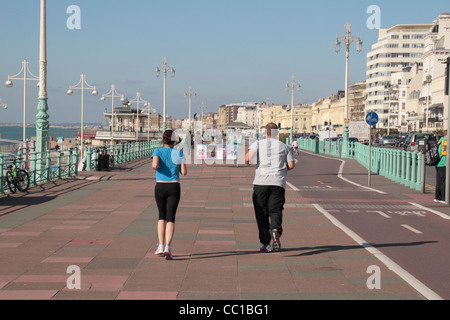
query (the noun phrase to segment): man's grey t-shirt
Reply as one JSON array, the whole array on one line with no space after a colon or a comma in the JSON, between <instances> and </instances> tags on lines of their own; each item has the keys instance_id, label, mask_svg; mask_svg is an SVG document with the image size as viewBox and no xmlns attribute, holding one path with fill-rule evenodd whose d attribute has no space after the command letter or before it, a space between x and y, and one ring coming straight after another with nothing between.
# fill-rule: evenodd
<instances>
[{"instance_id":1,"label":"man's grey t-shirt","mask_svg":"<svg viewBox=\"0 0 450 320\"><path fill-rule=\"evenodd\" d=\"M280 141L276 139L269 138L253 143L249 148L249 150L254 150L257 154L257 158L255 178L253 184L256 185L262 185L279 186L286 189L287 163L294 161L294 158L290 148Z\"/></svg>"}]
</instances>

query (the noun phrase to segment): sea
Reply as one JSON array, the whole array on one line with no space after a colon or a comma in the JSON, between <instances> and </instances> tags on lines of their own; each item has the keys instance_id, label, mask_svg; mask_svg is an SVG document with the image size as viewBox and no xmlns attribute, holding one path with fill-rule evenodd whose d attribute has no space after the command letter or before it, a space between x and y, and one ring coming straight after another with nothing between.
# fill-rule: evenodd
<instances>
[{"instance_id":1,"label":"sea","mask_svg":"<svg viewBox=\"0 0 450 320\"><path fill-rule=\"evenodd\" d=\"M14 140L21 141L23 140L23 127L19 126L0 126L0 139ZM51 127L49 129L49 135L52 139L56 139L60 137L65 138L72 138L77 137L80 129L78 128ZM29 139L36 136L36 127L26 127L26 138Z\"/></svg>"}]
</instances>

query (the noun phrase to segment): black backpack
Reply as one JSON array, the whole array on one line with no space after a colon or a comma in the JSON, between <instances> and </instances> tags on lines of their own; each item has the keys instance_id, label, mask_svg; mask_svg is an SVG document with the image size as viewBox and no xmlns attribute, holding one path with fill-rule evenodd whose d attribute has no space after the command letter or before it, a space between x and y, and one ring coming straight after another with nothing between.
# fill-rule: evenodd
<instances>
[{"instance_id":1,"label":"black backpack","mask_svg":"<svg viewBox=\"0 0 450 320\"><path fill-rule=\"evenodd\" d=\"M425 156L425 162L427 166L435 166L440 162L441 158L439 154L438 145L436 144L432 144L432 146L426 151Z\"/></svg>"}]
</instances>

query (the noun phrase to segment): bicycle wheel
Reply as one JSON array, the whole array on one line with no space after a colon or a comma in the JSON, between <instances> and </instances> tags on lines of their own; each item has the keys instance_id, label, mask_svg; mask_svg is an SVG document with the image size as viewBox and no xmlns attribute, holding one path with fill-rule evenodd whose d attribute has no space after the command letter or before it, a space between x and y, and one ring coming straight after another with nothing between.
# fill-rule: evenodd
<instances>
[{"instance_id":1,"label":"bicycle wheel","mask_svg":"<svg viewBox=\"0 0 450 320\"><path fill-rule=\"evenodd\" d=\"M11 192L12 193L16 193L17 189L16 186L13 181L15 181L14 180L12 176L11 172L8 171L6 174L5 179L7 183L8 187Z\"/></svg>"},{"instance_id":2,"label":"bicycle wheel","mask_svg":"<svg viewBox=\"0 0 450 320\"><path fill-rule=\"evenodd\" d=\"M21 169L17 171L17 175L16 177L15 184L17 188L18 189L23 192L27 191L30 185L30 183L29 174L24 170Z\"/></svg>"}]
</instances>

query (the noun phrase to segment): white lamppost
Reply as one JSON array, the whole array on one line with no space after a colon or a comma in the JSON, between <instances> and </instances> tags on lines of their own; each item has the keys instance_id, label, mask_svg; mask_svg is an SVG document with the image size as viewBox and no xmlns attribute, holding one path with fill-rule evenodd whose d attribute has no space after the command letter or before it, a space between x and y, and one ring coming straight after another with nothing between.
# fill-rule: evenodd
<instances>
[{"instance_id":1,"label":"white lamppost","mask_svg":"<svg viewBox=\"0 0 450 320\"><path fill-rule=\"evenodd\" d=\"M147 110L147 128L148 126L147 135L147 142L149 142L150 132L150 118L151 110L153 114L156 114L156 109L152 108L150 102L147 102L143 110L142 111L143 114L145 110L146 112Z\"/></svg>"},{"instance_id":2,"label":"white lamppost","mask_svg":"<svg viewBox=\"0 0 450 320\"><path fill-rule=\"evenodd\" d=\"M295 76L292 76L291 82L286 84L286 89L288 92L291 88L291 123L290 140L290 144L293 140L294 126L294 91L296 87L298 92L299 90L300 92L301 85L295 81Z\"/></svg>"},{"instance_id":3,"label":"white lamppost","mask_svg":"<svg viewBox=\"0 0 450 320\"><path fill-rule=\"evenodd\" d=\"M203 126L204 112L207 108L204 104L204 103L203 101L200 107L201 111L201 134L203 137Z\"/></svg>"},{"instance_id":4,"label":"white lamppost","mask_svg":"<svg viewBox=\"0 0 450 320\"><path fill-rule=\"evenodd\" d=\"M426 77L425 84L427 84L427 101L426 118L426 132L428 132L429 113L430 89L431 84L432 80L432 76L431 75L427 75Z\"/></svg>"},{"instance_id":5,"label":"white lamppost","mask_svg":"<svg viewBox=\"0 0 450 320\"><path fill-rule=\"evenodd\" d=\"M8 76L8 79L5 84L8 88L12 88L13 84L12 80L23 80L24 84L23 107L23 141L25 144L26 140L26 120L27 98L27 82L28 80L33 81L39 81L39 77L36 76L30 72L29 68L29 64L27 60L22 61L22 68L19 73L13 76Z\"/></svg>"},{"instance_id":6,"label":"white lamppost","mask_svg":"<svg viewBox=\"0 0 450 320\"><path fill-rule=\"evenodd\" d=\"M339 53L341 41L346 45L346 61L345 84L345 97L344 120L344 130L343 141L342 154L344 158L348 156L349 129L347 123L349 122L348 105L348 90L349 68L349 58L350 46L356 39L356 49L358 53L362 51L362 42L359 36L357 37L352 36L351 31L351 24L345 24L345 36L341 37L336 36L336 39L334 43L336 53Z\"/></svg>"},{"instance_id":7,"label":"white lamppost","mask_svg":"<svg viewBox=\"0 0 450 320\"><path fill-rule=\"evenodd\" d=\"M157 67L156 70L156 76L159 77L161 70L164 74L163 97L163 132L165 132L167 128L166 117L166 82L167 72L170 70L173 78L175 75L175 69L172 67L168 65L168 59L165 57L163 61L163 65L161 67Z\"/></svg>"},{"instance_id":8,"label":"white lamppost","mask_svg":"<svg viewBox=\"0 0 450 320\"><path fill-rule=\"evenodd\" d=\"M81 144L80 142L81 148L81 157L83 160L84 154L84 91L87 90L92 90L92 94L93 96L97 96L98 94L97 90L95 86L90 86L86 81L86 77L84 73L80 75L80 81L74 86L70 86L68 92L67 90L68 95L73 95L74 91L72 90L81 90Z\"/></svg>"},{"instance_id":9,"label":"white lamppost","mask_svg":"<svg viewBox=\"0 0 450 320\"><path fill-rule=\"evenodd\" d=\"M102 101L106 101L106 98L112 98L112 105L111 124L111 149L112 151L112 146L114 142L114 102L115 98L122 98L119 100L123 103L125 99L124 95L117 92L116 90L116 86L114 84L111 86L111 90L107 93L102 95L101 100Z\"/></svg>"},{"instance_id":10,"label":"white lamppost","mask_svg":"<svg viewBox=\"0 0 450 320\"><path fill-rule=\"evenodd\" d=\"M188 92L185 93L185 98L188 97L189 99L189 113L188 117L189 121L189 132L191 132L192 127L191 112L191 108L192 96L196 97L197 95L194 91L193 93L192 87L189 87Z\"/></svg>"},{"instance_id":11,"label":"white lamppost","mask_svg":"<svg viewBox=\"0 0 450 320\"><path fill-rule=\"evenodd\" d=\"M138 138L140 130L141 126L140 128L139 113L140 113L139 110L140 103L144 103L144 107L146 107L150 104L149 103L147 100L143 100L140 92L137 92L137 95L135 99L131 100L129 100L129 104L127 105L131 106L133 102L137 104L137 132L135 129L136 133L136 140L138 140Z\"/></svg>"}]
</instances>

